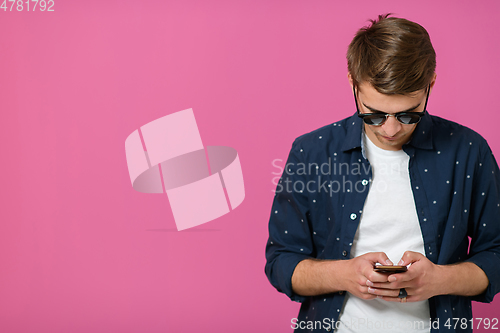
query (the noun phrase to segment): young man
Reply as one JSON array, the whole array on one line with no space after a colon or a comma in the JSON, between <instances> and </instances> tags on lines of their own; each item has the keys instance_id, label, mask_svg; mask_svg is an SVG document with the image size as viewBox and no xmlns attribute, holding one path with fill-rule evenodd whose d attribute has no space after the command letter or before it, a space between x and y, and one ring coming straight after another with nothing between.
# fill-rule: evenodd
<instances>
[{"instance_id":1,"label":"young man","mask_svg":"<svg viewBox=\"0 0 500 333\"><path fill-rule=\"evenodd\" d=\"M299 137L294 142L274 199L269 226L269 238L266 250L266 273L272 285L302 305L298 318L292 320L292 327L303 332L405 332L472 331L471 300L491 302L500 289L500 171L488 145L482 137L466 127L428 114L426 110L427 101L435 83L435 53L426 30L414 22L384 15L358 31L348 48L348 78L353 90L357 111L353 116ZM378 272L375 265L405 265L408 271L396 273ZM460 318L457 326L453 318Z\"/></svg>"}]
</instances>

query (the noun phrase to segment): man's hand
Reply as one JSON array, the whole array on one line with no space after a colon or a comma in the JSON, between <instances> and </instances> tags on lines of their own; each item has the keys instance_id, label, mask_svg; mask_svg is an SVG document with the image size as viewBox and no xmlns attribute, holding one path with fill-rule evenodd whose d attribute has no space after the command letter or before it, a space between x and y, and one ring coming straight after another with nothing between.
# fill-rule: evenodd
<instances>
[{"instance_id":1,"label":"man's hand","mask_svg":"<svg viewBox=\"0 0 500 333\"><path fill-rule=\"evenodd\" d=\"M372 283L368 291L372 294L387 301L393 301L400 302L398 296L400 288L406 288L408 302L413 302L425 300L437 295L443 295L447 294L465 296L474 296L483 293L489 285L489 281L484 271L475 264L471 262L465 262L448 265L435 265L424 256L418 252L406 251L398 265L406 265L411 264L407 272L389 275L387 283Z\"/></svg>"},{"instance_id":2,"label":"man's hand","mask_svg":"<svg viewBox=\"0 0 500 333\"><path fill-rule=\"evenodd\" d=\"M347 291L356 296L363 299L372 299L376 297L368 292L368 280L376 282L388 282L386 274L379 273L374 271L374 267L376 263L380 263L384 265L393 265L384 252L376 252L367 254L348 260L320 260L306 259L300 262L296 267L292 276L292 287L295 293L306 296L325 294L341 291Z\"/></svg>"},{"instance_id":3,"label":"man's hand","mask_svg":"<svg viewBox=\"0 0 500 333\"><path fill-rule=\"evenodd\" d=\"M413 302L426 300L433 296L440 294L441 286L440 272L441 267L433 263L420 253L410 251L406 251L398 265L406 266L411 264L407 272L402 273L392 274L386 277L387 282L378 283L370 280L368 283L370 286L368 292L375 297L381 298L387 301L393 301L398 302L402 301L398 297L400 289L404 288L408 294L407 299L408 302Z\"/></svg>"},{"instance_id":4,"label":"man's hand","mask_svg":"<svg viewBox=\"0 0 500 333\"><path fill-rule=\"evenodd\" d=\"M374 270L375 264L378 263L385 265L394 265L388 258L386 254L382 252L372 252L359 256L347 261L348 262L344 280L344 289L356 297L367 300L373 299L377 297L377 294L370 293L370 285L379 284L382 286L387 286L388 282L388 275L383 273L379 273ZM396 290L391 290L393 294Z\"/></svg>"}]
</instances>

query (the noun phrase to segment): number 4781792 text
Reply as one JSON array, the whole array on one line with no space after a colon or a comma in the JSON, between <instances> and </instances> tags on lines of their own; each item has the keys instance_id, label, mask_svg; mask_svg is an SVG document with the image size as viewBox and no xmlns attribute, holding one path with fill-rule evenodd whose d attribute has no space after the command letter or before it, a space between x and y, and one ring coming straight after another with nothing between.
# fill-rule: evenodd
<instances>
[{"instance_id":1,"label":"number 4781792 text","mask_svg":"<svg viewBox=\"0 0 500 333\"><path fill-rule=\"evenodd\" d=\"M54 0L3 0L0 6L0 9L3 9L5 11L46 11L51 12L49 11L54 11L54 4L55 6Z\"/></svg>"}]
</instances>

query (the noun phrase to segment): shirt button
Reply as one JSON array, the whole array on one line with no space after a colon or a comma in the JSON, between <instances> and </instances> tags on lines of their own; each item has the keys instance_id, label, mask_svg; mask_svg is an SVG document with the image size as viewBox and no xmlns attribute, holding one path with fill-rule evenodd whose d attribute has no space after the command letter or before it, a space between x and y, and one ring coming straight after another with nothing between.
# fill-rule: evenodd
<instances>
[{"instance_id":1,"label":"shirt button","mask_svg":"<svg viewBox=\"0 0 500 333\"><path fill-rule=\"evenodd\" d=\"M347 251L344 250L342 253L342 256L345 257L347 256Z\"/></svg>"},{"instance_id":2,"label":"shirt button","mask_svg":"<svg viewBox=\"0 0 500 333\"><path fill-rule=\"evenodd\" d=\"M364 179L362 181L362 185L366 186L366 184L367 186L369 182L367 181L369 180Z\"/></svg>"},{"instance_id":3,"label":"shirt button","mask_svg":"<svg viewBox=\"0 0 500 333\"><path fill-rule=\"evenodd\" d=\"M354 213L353 212L350 216L351 220L355 220L357 217L358 216Z\"/></svg>"}]
</instances>

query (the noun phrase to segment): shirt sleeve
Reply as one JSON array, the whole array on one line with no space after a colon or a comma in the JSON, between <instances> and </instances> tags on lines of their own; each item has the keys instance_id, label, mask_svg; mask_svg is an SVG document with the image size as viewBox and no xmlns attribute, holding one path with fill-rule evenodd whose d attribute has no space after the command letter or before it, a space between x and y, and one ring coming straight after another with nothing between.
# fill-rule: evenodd
<instances>
[{"instance_id":1,"label":"shirt sleeve","mask_svg":"<svg viewBox=\"0 0 500 333\"><path fill-rule=\"evenodd\" d=\"M307 298L293 293L291 279L296 266L302 260L316 256L312 239L309 215L309 200L307 190L307 177L303 171L304 162L302 150L297 140L293 144L288 159L277 187L272 207L269 223L269 237L266 248L266 261L265 272L271 284L280 292L284 293L294 301L302 302Z\"/></svg>"},{"instance_id":2,"label":"shirt sleeve","mask_svg":"<svg viewBox=\"0 0 500 333\"><path fill-rule=\"evenodd\" d=\"M469 235L471 239L468 261L474 263L484 271L489 280L489 284L486 290L483 294L471 297L474 301L489 303L500 290L500 171L493 155L486 142L481 150L481 157L474 178L475 183L473 187L471 213L469 223Z\"/></svg>"}]
</instances>

